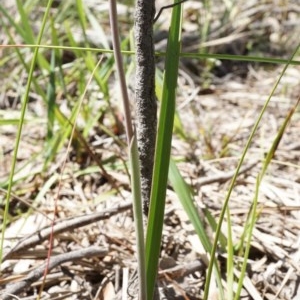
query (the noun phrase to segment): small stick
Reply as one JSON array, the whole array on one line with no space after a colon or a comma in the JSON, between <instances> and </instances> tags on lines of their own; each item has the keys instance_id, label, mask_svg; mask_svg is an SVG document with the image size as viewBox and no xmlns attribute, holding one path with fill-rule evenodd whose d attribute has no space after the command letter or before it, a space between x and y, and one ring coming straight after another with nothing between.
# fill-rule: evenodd
<instances>
[{"instance_id":1,"label":"small stick","mask_svg":"<svg viewBox=\"0 0 300 300\"><path fill-rule=\"evenodd\" d=\"M157 23L156 22L160 16L163 10L168 8L172 8L176 6L177 5L181 4L189 0L182 0L178 2L173 4L161 7L159 11L153 21L153 23Z\"/></svg>"},{"instance_id":2,"label":"small stick","mask_svg":"<svg viewBox=\"0 0 300 300\"><path fill-rule=\"evenodd\" d=\"M220 182L218 183L224 182L229 180L234 176L235 172L235 170L228 172L225 174L211 176L200 179L199 180L197 183L198 186L208 185L213 183ZM259 161L255 161L246 166L242 167L239 172L239 175L245 173L250 170L257 165Z\"/></svg>"},{"instance_id":3,"label":"small stick","mask_svg":"<svg viewBox=\"0 0 300 300\"><path fill-rule=\"evenodd\" d=\"M86 249L82 249L66 253L61 254L54 257L51 257L49 263L47 261L40 266L31 271L23 280L14 284L8 286L6 290L2 294L2 299L7 300L12 299L11 297L17 295L23 291L27 288L33 283L42 277L44 273L46 268L49 271L54 268L66 262L71 261L77 260L85 258L96 257L94 256L100 257L104 257L108 252L108 250L100 247L93 246Z\"/></svg>"},{"instance_id":4,"label":"small stick","mask_svg":"<svg viewBox=\"0 0 300 300\"><path fill-rule=\"evenodd\" d=\"M130 209L132 205L131 201L116 207L107 209L101 212L93 213L88 215L84 215L66 220L61 221L55 224L53 228L53 234L56 234L68 231L77 228L91 224L91 223L110 218L111 216L124 211ZM51 226L43 228L31 235L27 236L18 242L16 246L3 256L3 261L9 259L13 258L14 254L15 254L41 243L49 238L52 231L52 224Z\"/></svg>"}]
</instances>

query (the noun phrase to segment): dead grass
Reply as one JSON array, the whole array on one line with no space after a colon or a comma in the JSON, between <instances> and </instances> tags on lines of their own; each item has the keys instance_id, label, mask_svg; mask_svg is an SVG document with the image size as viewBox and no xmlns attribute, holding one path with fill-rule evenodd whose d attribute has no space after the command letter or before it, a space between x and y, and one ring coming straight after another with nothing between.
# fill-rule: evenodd
<instances>
[{"instance_id":1,"label":"dead grass","mask_svg":"<svg viewBox=\"0 0 300 300\"><path fill-rule=\"evenodd\" d=\"M13 188L14 193L10 206L10 224L6 232L5 251L6 259L3 263L0 289L4 293L23 281L26 287L18 294L21 299L35 299L43 280L38 275L29 287L33 270L43 264L47 256L51 218L55 215L57 223L62 222L62 229L56 232L52 256L66 254L63 263L55 264L47 276L41 299L121 299L122 284L126 294L127 283L136 267L135 254L135 236L131 210L127 204L130 199L129 182L123 163L127 160L126 151L102 130L95 129L89 136L90 146L99 158L105 170L114 180L114 186L103 174L84 148L73 147L63 175L60 180L61 167L65 149L59 153L48 169L44 171L42 156L36 155L42 151L46 132L42 127L45 109L34 96L26 118L40 118L38 122L28 122L23 133L17 167L22 169ZM213 216L218 217L228 186L228 180L221 180L234 170L251 129L283 66L274 66L227 62L218 68L208 69L208 77L200 76L208 66L199 61L183 63L179 83L178 110L186 135L185 140L174 135L173 146L173 155L180 160L178 165L187 182L192 186L200 213L205 208L209 209ZM299 136L300 116L297 110L283 138L261 187L259 198L259 217L254 231L243 294L243 299L299 299L300 221L300 170L299 166L300 148ZM203 259L203 249L173 191L169 189L160 270L160 282L167 299L201 299L205 278L206 263ZM229 43L240 52L234 54L255 53L288 57L291 47L295 46L299 15L296 1L265 1L261 5L253 1L246 4L237 4L228 20L226 30L218 34L213 29L209 41L226 37L241 35L243 46ZM298 99L300 91L300 66L290 66L272 100L247 157L247 165L256 160L256 165L240 176L230 201L233 234L235 241L239 240L255 191L255 181L265 155L286 115ZM14 142L16 125L0 126L0 181L2 185L0 197L4 203L6 185ZM1 89L0 116L15 116L20 108L18 91L11 84L7 90ZM186 12L185 37L194 32L193 7L200 4L192 2L186 4ZM89 258L85 253L75 259L66 255L93 246L99 251ZM220 9L216 5L211 26L218 27ZM53 203L58 191L58 180L61 181L57 212L53 213ZM225 47L222 39L213 51L234 51ZM226 253L219 253L220 267L226 265ZM218 175L222 179L208 183L203 183L203 178L212 178ZM70 228L65 224L68 220L79 221ZM81 216L90 215L90 219L80 224ZM26 244L30 236L36 239L30 244ZM39 231L44 227L48 228L48 234ZM226 234L226 220L222 233ZM97 219L91 217L98 213ZM114 126L108 122L106 126Z\"/></svg>"}]
</instances>

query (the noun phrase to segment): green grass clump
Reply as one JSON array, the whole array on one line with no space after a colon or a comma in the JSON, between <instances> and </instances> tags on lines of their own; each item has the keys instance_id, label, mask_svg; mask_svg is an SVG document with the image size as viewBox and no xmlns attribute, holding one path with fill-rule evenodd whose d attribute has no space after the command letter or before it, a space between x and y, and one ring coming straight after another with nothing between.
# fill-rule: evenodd
<instances>
[{"instance_id":1,"label":"green grass clump","mask_svg":"<svg viewBox=\"0 0 300 300\"><path fill-rule=\"evenodd\" d=\"M108 38L109 24L104 21L99 23L99 15L85 5L84 1L65 1L59 4L59 9L55 8L55 2L50 0L44 7L32 1L16 0L16 4L19 20L13 19L7 8L0 4L2 16L0 23L10 44L5 46L5 54L0 61L0 66L8 71L3 89L19 91L23 95L14 109L6 108L0 112L0 128L16 128L9 172L0 175L0 187L4 192L2 216L3 220L0 250L0 263L3 257L6 227L24 215L22 211L13 217L10 211L10 202L14 193L20 197L26 194L23 189L24 183L39 177L42 181L30 196L29 213L35 210L41 211L42 201L54 186L58 190L55 201L59 198L60 184L69 178L64 172L68 160L75 166L68 171L75 180L86 175L101 175L112 185L108 195L117 194L121 197L123 190L108 173L113 171L129 175L134 201L134 216L138 223L136 227L138 238L140 288L142 292L140 298L153 298L161 249L161 244L167 186L170 183L189 219L205 250L208 267L203 298L209 299L212 280L217 282L219 299L240 299L244 282L254 227L260 215L259 192L264 177L298 104L293 107L283 121L263 161L262 169L256 177L255 191L242 234L237 242L233 237L233 227L229 205L232 192L236 184L238 175L247 155L263 116L288 66L300 64L294 58L299 49L299 45L289 59L211 53L205 50L193 53L181 53L181 39L184 5L173 6L166 51L156 55L164 60L164 72L158 69L156 90L160 103L159 119L149 217L147 227L143 229L143 219L141 205L138 151L134 132L132 125L127 126L128 155L123 153L127 150L118 91L116 92L115 77L117 46L112 52ZM214 217L209 210L204 210L204 221L200 216L194 197L193 191L181 175L171 152L174 133L187 144L192 138L185 129L176 105L180 58L229 60L270 63L284 66L250 133L227 191L219 217ZM118 66L118 71L125 69L124 78L131 78L134 67L134 53L131 33L121 32L121 48L124 60ZM34 144L38 150L32 153L27 162L21 164L17 161L25 146L22 142L27 129L40 127L42 138ZM118 149L108 157L101 157L94 144L99 142L98 136L113 140ZM205 8L208 12L201 30L201 43L207 42L211 30L212 2L205 1ZM224 1L226 7L223 22L229 22L234 2ZM217 256L218 252L226 255L226 276L222 273ZM230 141L224 140L219 157L231 155L227 148ZM90 27L97 32L97 45L91 45ZM133 103L125 103L125 109L131 116ZM227 222L227 233L221 232L224 218ZM213 233L213 239L207 234L206 222ZM215 138L205 133L210 146ZM0 153L0 162L6 159L5 154ZM41 113L31 102L41 106ZM53 213L57 208L57 202L54 202ZM216 153L212 152L210 157L215 159ZM226 287L221 279L226 278ZM127 24L133 25L131 18ZM29 169L36 163L38 167Z\"/></svg>"}]
</instances>

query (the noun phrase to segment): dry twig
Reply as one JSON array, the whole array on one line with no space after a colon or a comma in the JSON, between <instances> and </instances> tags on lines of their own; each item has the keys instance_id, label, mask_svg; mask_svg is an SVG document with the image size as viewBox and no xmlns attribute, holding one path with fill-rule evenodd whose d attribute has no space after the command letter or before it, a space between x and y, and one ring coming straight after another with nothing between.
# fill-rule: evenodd
<instances>
[{"instance_id":1,"label":"dry twig","mask_svg":"<svg viewBox=\"0 0 300 300\"><path fill-rule=\"evenodd\" d=\"M53 228L53 234L56 234L68 231L77 228L88 225L101 220L110 218L111 216L129 209L131 208L131 201L122 205L112 208L110 208L101 212L93 213L88 215L84 215L66 220L61 221L55 224ZM21 251L37 245L48 239L52 231L52 225L41 229L33 234L24 238L20 241L18 243L14 248L4 255L3 261L12 258L17 253Z\"/></svg>"},{"instance_id":2,"label":"dry twig","mask_svg":"<svg viewBox=\"0 0 300 300\"><path fill-rule=\"evenodd\" d=\"M100 247L88 247L90 248L77 250L68 253L64 253L51 258L50 259L49 264L47 261L37 268L32 271L21 281L11 285L7 287L7 288L3 294L2 297L3 300L7 300L11 299L12 295L17 295L23 291L27 288L33 283L43 276L46 267L48 271L66 262L71 261L78 260L84 258L88 258L97 256L98 257L103 257L107 254L108 250Z\"/></svg>"}]
</instances>

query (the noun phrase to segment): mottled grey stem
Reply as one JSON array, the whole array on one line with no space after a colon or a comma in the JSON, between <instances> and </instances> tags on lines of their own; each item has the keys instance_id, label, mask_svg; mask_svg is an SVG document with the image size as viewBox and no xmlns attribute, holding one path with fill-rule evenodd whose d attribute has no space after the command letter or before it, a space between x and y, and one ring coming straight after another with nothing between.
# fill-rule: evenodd
<instances>
[{"instance_id":1,"label":"mottled grey stem","mask_svg":"<svg viewBox=\"0 0 300 300\"><path fill-rule=\"evenodd\" d=\"M135 95L137 111L137 136L141 169L141 181L143 208L145 215L148 215L151 188L153 167L154 156L156 136L157 118L157 106L155 92L155 63L153 37L153 23L155 12L155 0L137 0L135 16L135 30L136 52L136 82Z\"/></svg>"}]
</instances>

